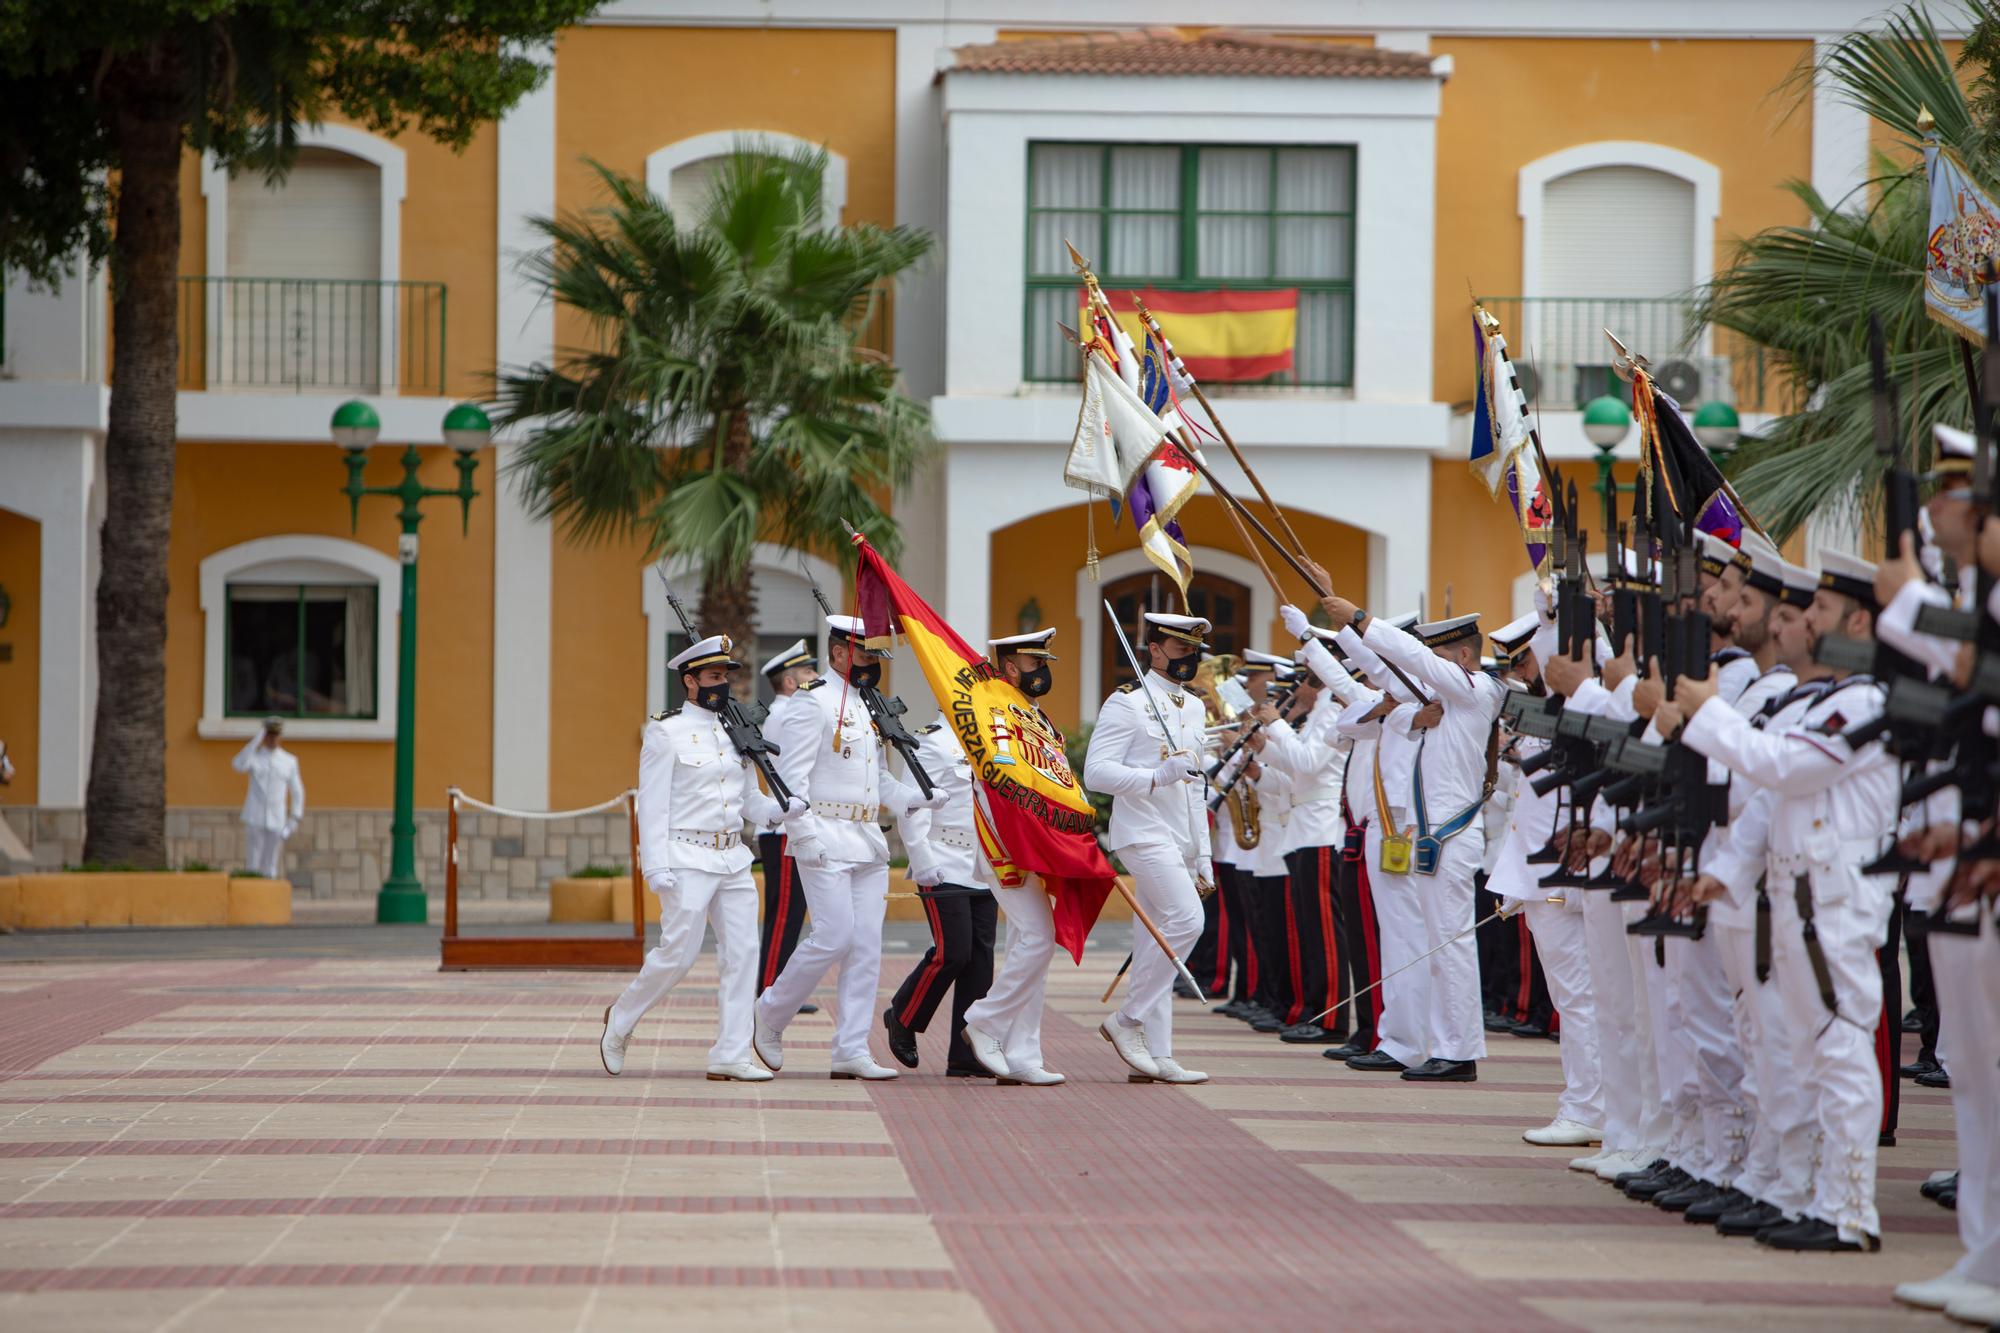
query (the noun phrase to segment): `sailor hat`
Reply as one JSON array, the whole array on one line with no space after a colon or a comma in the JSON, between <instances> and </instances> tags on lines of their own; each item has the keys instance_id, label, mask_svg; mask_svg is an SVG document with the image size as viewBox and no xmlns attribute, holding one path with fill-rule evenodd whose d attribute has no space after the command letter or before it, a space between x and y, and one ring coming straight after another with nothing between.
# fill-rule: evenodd
<instances>
[{"instance_id":1,"label":"sailor hat","mask_svg":"<svg viewBox=\"0 0 2000 1333\"><path fill-rule=\"evenodd\" d=\"M849 641L884 658L892 657L885 647L877 647L868 641L865 624L862 618L842 615L828 615L826 619L830 633L830 641Z\"/></svg>"},{"instance_id":2,"label":"sailor hat","mask_svg":"<svg viewBox=\"0 0 2000 1333\"><path fill-rule=\"evenodd\" d=\"M1741 535L1741 543L1733 557L1733 561L1746 575L1751 572L1753 554L1759 550L1776 557L1778 549L1767 539L1753 529L1746 528Z\"/></svg>"},{"instance_id":3,"label":"sailor hat","mask_svg":"<svg viewBox=\"0 0 2000 1333\"><path fill-rule=\"evenodd\" d=\"M1524 652L1539 626L1539 617L1531 611L1509 623L1488 636L1496 651L1496 656L1510 664L1518 659Z\"/></svg>"},{"instance_id":4,"label":"sailor hat","mask_svg":"<svg viewBox=\"0 0 2000 1333\"><path fill-rule=\"evenodd\" d=\"M816 656L802 637L782 650L763 665L761 673L768 676L791 668L803 666L818 667Z\"/></svg>"},{"instance_id":5,"label":"sailor hat","mask_svg":"<svg viewBox=\"0 0 2000 1333\"><path fill-rule=\"evenodd\" d=\"M1245 673L1268 671L1274 671L1291 664L1292 659L1267 652L1251 649L1244 652L1238 671Z\"/></svg>"},{"instance_id":6,"label":"sailor hat","mask_svg":"<svg viewBox=\"0 0 2000 1333\"><path fill-rule=\"evenodd\" d=\"M1212 626L1210 621L1202 617L1158 612L1145 612L1143 619L1149 628L1150 634L1175 639L1205 650L1209 645L1204 641Z\"/></svg>"},{"instance_id":7,"label":"sailor hat","mask_svg":"<svg viewBox=\"0 0 2000 1333\"><path fill-rule=\"evenodd\" d=\"M1715 534L1704 531L1698 534L1700 541L1699 561L1702 572L1719 578L1734 561L1737 548Z\"/></svg>"},{"instance_id":8,"label":"sailor hat","mask_svg":"<svg viewBox=\"0 0 2000 1333\"><path fill-rule=\"evenodd\" d=\"M1968 481L1972 474L1977 447L1976 437L1970 432L1942 424L1936 424L1933 428L1935 450L1932 470L1920 479L1929 482L1951 482Z\"/></svg>"},{"instance_id":9,"label":"sailor hat","mask_svg":"<svg viewBox=\"0 0 2000 1333\"><path fill-rule=\"evenodd\" d=\"M996 660L1006 655L1022 655L1044 658L1051 661L1058 660L1049 649L1049 643L1057 631L1052 627L1045 629L1011 636L989 639L988 644Z\"/></svg>"},{"instance_id":10,"label":"sailor hat","mask_svg":"<svg viewBox=\"0 0 2000 1333\"><path fill-rule=\"evenodd\" d=\"M1874 586L1876 565L1851 554L1835 551L1826 551L1821 554L1818 587L1843 594L1854 598L1870 609L1879 609Z\"/></svg>"},{"instance_id":11,"label":"sailor hat","mask_svg":"<svg viewBox=\"0 0 2000 1333\"><path fill-rule=\"evenodd\" d=\"M1466 615L1416 626L1412 632L1427 646L1435 648L1478 638L1478 612Z\"/></svg>"},{"instance_id":12,"label":"sailor hat","mask_svg":"<svg viewBox=\"0 0 2000 1333\"><path fill-rule=\"evenodd\" d=\"M679 673L693 672L712 666L720 666L735 670L743 664L731 659L731 640L725 635L713 635L698 641L669 661L669 670Z\"/></svg>"},{"instance_id":13,"label":"sailor hat","mask_svg":"<svg viewBox=\"0 0 2000 1333\"><path fill-rule=\"evenodd\" d=\"M1819 577L1813 570L1780 560L1780 580L1784 589L1782 600L1800 608L1810 606L1815 591L1819 584ZM1871 570L1871 592L1872 596L1872 574Z\"/></svg>"}]
</instances>

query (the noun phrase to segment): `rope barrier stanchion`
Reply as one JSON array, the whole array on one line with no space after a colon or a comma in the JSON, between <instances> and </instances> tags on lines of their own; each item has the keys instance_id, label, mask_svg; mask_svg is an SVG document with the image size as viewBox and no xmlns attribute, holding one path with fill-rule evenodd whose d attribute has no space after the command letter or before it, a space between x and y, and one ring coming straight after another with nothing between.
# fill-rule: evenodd
<instances>
[{"instance_id":1,"label":"rope barrier stanchion","mask_svg":"<svg viewBox=\"0 0 2000 1333\"><path fill-rule=\"evenodd\" d=\"M470 796L455 786L447 788L447 845L445 851L445 896L444 927L440 942L440 971L500 969L588 969L634 971L642 964L645 946L644 880L639 865L639 844L636 790L629 789L599 804L564 811L527 811L508 809ZM633 905L633 930L630 936L464 936L459 933L458 893L460 812L462 808L502 817L546 821L572 819L622 810L627 818Z\"/></svg>"}]
</instances>

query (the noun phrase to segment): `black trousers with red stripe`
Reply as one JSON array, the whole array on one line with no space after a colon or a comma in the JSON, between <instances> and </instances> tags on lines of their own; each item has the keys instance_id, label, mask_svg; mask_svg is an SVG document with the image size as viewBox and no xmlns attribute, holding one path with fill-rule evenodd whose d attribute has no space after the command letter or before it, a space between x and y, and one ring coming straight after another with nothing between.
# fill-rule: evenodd
<instances>
[{"instance_id":1,"label":"black trousers with red stripe","mask_svg":"<svg viewBox=\"0 0 2000 1333\"><path fill-rule=\"evenodd\" d=\"M1219 916L1227 919L1228 929L1220 935L1221 954L1217 968L1232 971L1228 989L1231 1001L1249 1001L1260 979L1257 974L1257 959L1252 940L1253 933L1245 886L1250 878L1235 864L1217 863L1218 880Z\"/></svg>"},{"instance_id":2,"label":"black trousers with red stripe","mask_svg":"<svg viewBox=\"0 0 2000 1333\"><path fill-rule=\"evenodd\" d=\"M1484 889L1485 873L1481 872L1476 878L1475 901L1475 919L1482 921L1476 933L1481 983L1482 1008L1488 1013L1500 1015L1512 1021L1519 1021L1525 1016L1516 1009L1520 984L1522 918L1519 914L1510 917L1489 919L1498 905L1497 896Z\"/></svg>"},{"instance_id":3,"label":"black trousers with red stripe","mask_svg":"<svg viewBox=\"0 0 2000 1333\"><path fill-rule=\"evenodd\" d=\"M1286 924L1288 900L1287 877L1246 875L1244 896L1256 962L1253 1000L1281 1020L1293 1003L1293 977L1289 966Z\"/></svg>"},{"instance_id":4,"label":"black trousers with red stripe","mask_svg":"<svg viewBox=\"0 0 2000 1333\"><path fill-rule=\"evenodd\" d=\"M1227 924L1220 890L1219 866L1212 864L1210 871L1218 890L1202 900L1204 921L1202 933L1185 960L1188 970L1196 979L1206 994L1219 998L1227 984L1228 967L1225 941Z\"/></svg>"},{"instance_id":5,"label":"black trousers with red stripe","mask_svg":"<svg viewBox=\"0 0 2000 1333\"><path fill-rule=\"evenodd\" d=\"M890 1005L900 1023L914 1032L924 1032L949 988L953 995L948 1068L978 1070L983 1069L962 1036L967 1008L986 995L992 983L997 920L997 901L990 892L965 892L967 886L944 884L938 897L923 891L919 893L933 936L930 948L898 989Z\"/></svg>"},{"instance_id":6,"label":"black trousers with red stripe","mask_svg":"<svg viewBox=\"0 0 2000 1333\"><path fill-rule=\"evenodd\" d=\"M760 948L756 990L760 993L772 984L795 950L807 912L805 900L795 861L786 854L786 840L781 834L767 833L758 835L759 855L764 872L765 894L760 930Z\"/></svg>"},{"instance_id":7,"label":"black trousers with red stripe","mask_svg":"<svg viewBox=\"0 0 2000 1333\"><path fill-rule=\"evenodd\" d=\"M1875 1043L1878 1064L1884 1088L1884 1108L1880 1134L1885 1142L1893 1143L1899 1120L1901 1050L1903 1034L1901 1026L1902 974L1900 958L1904 928L1905 908L1900 894L1894 902L1883 945L1877 951L1882 980L1883 1003Z\"/></svg>"},{"instance_id":8,"label":"black trousers with red stripe","mask_svg":"<svg viewBox=\"0 0 2000 1333\"><path fill-rule=\"evenodd\" d=\"M1297 1023L1337 1004L1345 993L1339 957L1339 907L1334 873L1339 857L1335 847L1302 847L1287 854L1288 880L1287 927L1289 938L1288 962L1293 978L1293 1003L1283 1016L1288 1024ZM1326 1026L1339 1028L1345 1013L1337 1011L1321 1020Z\"/></svg>"},{"instance_id":9,"label":"black trousers with red stripe","mask_svg":"<svg viewBox=\"0 0 2000 1333\"><path fill-rule=\"evenodd\" d=\"M1383 996L1378 983L1381 975L1379 941L1365 857L1365 825L1353 824L1341 850L1338 882L1339 908L1336 919L1343 936L1338 956L1347 980L1345 994L1356 995L1371 986L1375 986L1348 1008L1354 1043L1372 1051L1376 1046Z\"/></svg>"}]
</instances>

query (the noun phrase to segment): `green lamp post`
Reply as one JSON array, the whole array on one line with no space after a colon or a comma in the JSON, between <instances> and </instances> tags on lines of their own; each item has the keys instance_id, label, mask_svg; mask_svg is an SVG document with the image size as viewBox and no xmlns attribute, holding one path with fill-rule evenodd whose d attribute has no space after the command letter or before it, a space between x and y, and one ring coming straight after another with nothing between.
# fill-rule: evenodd
<instances>
[{"instance_id":1,"label":"green lamp post","mask_svg":"<svg viewBox=\"0 0 2000 1333\"><path fill-rule=\"evenodd\" d=\"M1740 419L1737 412L1729 403L1711 399L1698 408L1692 420L1694 434L1707 451L1720 462L1733 453L1740 439Z\"/></svg>"},{"instance_id":2,"label":"green lamp post","mask_svg":"<svg viewBox=\"0 0 2000 1333\"><path fill-rule=\"evenodd\" d=\"M1616 448L1630 432L1631 414L1625 402L1616 396L1606 395L1593 400L1585 406L1582 423L1584 432L1597 451L1595 462L1598 472L1598 488L1603 506L1608 511L1616 493L1630 493L1633 487L1616 485L1613 480Z\"/></svg>"},{"instance_id":3,"label":"green lamp post","mask_svg":"<svg viewBox=\"0 0 2000 1333\"><path fill-rule=\"evenodd\" d=\"M414 741L418 528L422 517L421 502L429 498L458 498L462 511L462 530L468 530L478 450L490 440L491 423L477 405L462 402L449 410L443 421L443 437L455 452L460 484L453 491L424 487L418 477L422 457L412 444L402 454L403 479L398 486L368 487L361 482L368 451L380 434L380 418L372 406L352 399L336 409L331 422L332 439L344 450L348 476L344 491L350 500L351 525L358 528L359 503L364 495L389 496L400 500L401 611L398 638L398 689L391 869L378 895L377 923L425 923L428 903L415 865L414 782Z\"/></svg>"}]
</instances>

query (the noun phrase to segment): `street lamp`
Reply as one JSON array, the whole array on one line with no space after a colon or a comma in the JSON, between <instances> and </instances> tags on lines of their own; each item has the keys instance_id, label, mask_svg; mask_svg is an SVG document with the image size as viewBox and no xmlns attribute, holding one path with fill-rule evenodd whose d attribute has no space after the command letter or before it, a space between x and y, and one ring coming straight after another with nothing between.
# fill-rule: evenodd
<instances>
[{"instance_id":1,"label":"street lamp","mask_svg":"<svg viewBox=\"0 0 2000 1333\"><path fill-rule=\"evenodd\" d=\"M421 502L428 498L458 498L462 511L462 530L468 530L477 452L490 440L491 422L478 406L464 402L451 408L443 420L443 438L455 452L460 484L453 491L424 487L418 477L422 457L414 445L407 445L402 455L403 479L398 486L369 488L361 482L368 451L380 435L380 418L371 406L352 399L336 409L331 424L332 438L344 451L348 478L343 490L350 500L351 524L357 528L360 498L374 494L401 500L399 551L402 593L398 651L398 692L391 870L378 895L377 923L424 923L427 919L427 900L415 867L414 782L414 737L418 527L422 517Z\"/></svg>"},{"instance_id":2,"label":"street lamp","mask_svg":"<svg viewBox=\"0 0 2000 1333\"><path fill-rule=\"evenodd\" d=\"M1613 471L1616 448L1630 432L1631 414L1626 404L1616 396L1606 395L1594 399L1585 406L1582 423L1584 432L1597 451L1598 486L1606 514L1610 511L1616 491L1626 488L1614 488Z\"/></svg>"},{"instance_id":3,"label":"street lamp","mask_svg":"<svg viewBox=\"0 0 2000 1333\"><path fill-rule=\"evenodd\" d=\"M1694 434L1706 449L1719 460L1727 458L1734 450L1740 438L1740 419L1736 410L1728 403L1713 400L1699 406L1692 422Z\"/></svg>"}]
</instances>

